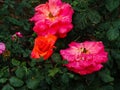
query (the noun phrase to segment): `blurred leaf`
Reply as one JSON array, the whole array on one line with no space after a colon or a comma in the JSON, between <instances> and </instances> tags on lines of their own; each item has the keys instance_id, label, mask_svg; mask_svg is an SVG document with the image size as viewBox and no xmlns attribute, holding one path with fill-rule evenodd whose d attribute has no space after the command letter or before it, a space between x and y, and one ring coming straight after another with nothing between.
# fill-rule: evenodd
<instances>
[{"instance_id":1,"label":"blurred leaf","mask_svg":"<svg viewBox=\"0 0 120 90\"><path fill-rule=\"evenodd\" d=\"M54 77L55 75L56 74L61 71L60 70L59 68L54 68L50 70L49 71L49 76Z\"/></svg>"},{"instance_id":2,"label":"blurred leaf","mask_svg":"<svg viewBox=\"0 0 120 90\"><path fill-rule=\"evenodd\" d=\"M61 61L61 57L60 54L56 53L55 52L52 56L52 58L56 63Z\"/></svg>"},{"instance_id":3,"label":"blurred leaf","mask_svg":"<svg viewBox=\"0 0 120 90\"><path fill-rule=\"evenodd\" d=\"M5 78L0 78L0 83L7 83L5 82L9 79Z\"/></svg>"},{"instance_id":4,"label":"blurred leaf","mask_svg":"<svg viewBox=\"0 0 120 90\"><path fill-rule=\"evenodd\" d=\"M18 67L16 71L15 72L15 73L17 77L22 79L24 77L25 73L25 69L22 67Z\"/></svg>"},{"instance_id":5,"label":"blurred leaf","mask_svg":"<svg viewBox=\"0 0 120 90\"><path fill-rule=\"evenodd\" d=\"M109 85L105 85L107 86L103 86L96 89L98 90L113 90L115 89L111 86Z\"/></svg>"},{"instance_id":6,"label":"blurred leaf","mask_svg":"<svg viewBox=\"0 0 120 90\"><path fill-rule=\"evenodd\" d=\"M35 90L38 86L40 82L40 80L39 79L35 79L33 76L32 79L30 79L27 81L26 82L28 88L31 89Z\"/></svg>"},{"instance_id":7,"label":"blurred leaf","mask_svg":"<svg viewBox=\"0 0 120 90\"><path fill-rule=\"evenodd\" d=\"M111 12L117 8L119 6L120 2L119 0L105 0L106 5L105 3L105 5L107 9Z\"/></svg>"},{"instance_id":8,"label":"blurred leaf","mask_svg":"<svg viewBox=\"0 0 120 90\"><path fill-rule=\"evenodd\" d=\"M114 80L113 76L112 78L109 71L107 70L103 70L105 71L100 71L99 74L100 78L101 76L102 81L104 81L106 83L114 81Z\"/></svg>"},{"instance_id":9,"label":"blurred leaf","mask_svg":"<svg viewBox=\"0 0 120 90\"><path fill-rule=\"evenodd\" d=\"M112 57L114 58L116 63L118 67L119 70L120 68L120 51L118 50L111 50Z\"/></svg>"},{"instance_id":10,"label":"blurred leaf","mask_svg":"<svg viewBox=\"0 0 120 90\"><path fill-rule=\"evenodd\" d=\"M4 75L3 71L0 71L0 78Z\"/></svg>"},{"instance_id":11,"label":"blurred leaf","mask_svg":"<svg viewBox=\"0 0 120 90\"><path fill-rule=\"evenodd\" d=\"M1 89L4 90L15 90L13 87L8 84L6 85Z\"/></svg>"},{"instance_id":12,"label":"blurred leaf","mask_svg":"<svg viewBox=\"0 0 120 90\"><path fill-rule=\"evenodd\" d=\"M88 14L89 12L88 17L93 24L96 24L100 22L101 18L100 14L96 11L94 10L89 10Z\"/></svg>"},{"instance_id":13,"label":"blurred leaf","mask_svg":"<svg viewBox=\"0 0 120 90\"><path fill-rule=\"evenodd\" d=\"M12 60L12 64L15 66L19 66L20 65L20 61L13 59Z\"/></svg>"},{"instance_id":14,"label":"blurred leaf","mask_svg":"<svg viewBox=\"0 0 120 90\"><path fill-rule=\"evenodd\" d=\"M114 61L111 56L112 55L108 54L108 60L107 65L111 68L113 68L114 62Z\"/></svg>"},{"instance_id":15,"label":"blurred leaf","mask_svg":"<svg viewBox=\"0 0 120 90\"><path fill-rule=\"evenodd\" d=\"M86 11L81 11L80 13L76 12L73 17L73 23L75 24L75 28L79 29L78 30L86 28L89 24L88 20L87 19L88 11L84 10Z\"/></svg>"},{"instance_id":16,"label":"blurred leaf","mask_svg":"<svg viewBox=\"0 0 120 90\"><path fill-rule=\"evenodd\" d=\"M35 66L37 62L35 61L37 60L33 60L30 62L30 66L33 67Z\"/></svg>"},{"instance_id":17,"label":"blurred leaf","mask_svg":"<svg viewBox=\"0 0 120 90\"><path fill-rule=\"evenodd\" d=\"M70 90L86 90L90 90L88 88L86 89L85 88L83 84L79 82L80 83L75 83L74 81L73 85L75 86L70 85L72 86ZM93 89L92 88L92 90L93 90Z\"/></svg>"},{"instance_id":18,"label":"blurred leaf","mask_svg":"<svg viewBox=\"0 0 120 90\"><path fill-rule=\"evenodd\" d=\"M69 81L69 76L65 73L63 74L61 79L64 84L67 84Z\"/></svg>"},{"instance_id":19,"label":"blurred leaf","mask_svg":"<svg viewBox=\"0 0 120 90\"><path fill-rule=\"evenodd\" d=\"M23 51L23 57L28 57L29 56L31 51L26 49L26 50Z\"/></svg>"},{"instance_id":20,"label":"blurred leaf","mask_svg":"<svg viewBox=\"0 0 120 90\"><path fill-rule=\"evenodd\" d=\"M74 78L74 74L70 73L66 73L69 75L69 78Z\"/></svg>"},{"instance_id":21,"label":"blurred leaf","mask_svg":"<svg viewBox=\"0 0 120 90\"><path fill-rule=\"evenodd\" d=\"M7 19L9 22L14 24L17 25L21 26L22 24L22 22L21 22L16 19L11 17L7 17Z\"/></svg>"},{"instance_id":22,"label":"blurred leaf","mask_svg":"<svg viewBox=\"0 0 120 90\"><path fill-rule=\"evenodd\" d=\"M110 41L117 39L119 36L119 29L111 27L107 32L107 36Z\"/></svg>"},{"instance_id":23,"label":"blurred leaf","mask_svg":"<svg viewBox=\"0 0 120 90\"><path fill-rule=\"evenodd\" d=\"M25 83L23 81L16 77L11 77L9 80L11 85L15 87L20 87Z\"/></svg>"}]
</instances>

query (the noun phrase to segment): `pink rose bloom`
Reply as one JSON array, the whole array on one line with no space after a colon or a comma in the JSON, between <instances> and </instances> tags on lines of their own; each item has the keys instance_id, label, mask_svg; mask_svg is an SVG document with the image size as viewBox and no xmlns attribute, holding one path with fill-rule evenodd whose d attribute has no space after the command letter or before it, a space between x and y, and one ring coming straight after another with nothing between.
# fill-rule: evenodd
<instances>
[{"instance_id":1,"label":"pink rose bloom","mask_svg":"<svg viewBox=\"0 0 120 90\"><path fill-rule=\"evenodd\" d=\"M18 38L16 37L22 38L24 36L20 33L22 32L16 32L16 33L12 35L12 40L14 40Z\"/></svg>"},{"instance_id":2,"label":"pink rose bloom","mask_svg":"<svg viewBox=\"0 0 120 90\"><path fill-rule=\"evenodd\" d=\"M72 22L71 24L72 20L72 16L74 11L73 10L71 6L67 3L60 2L62 1L60 0L47 0L50 1L45 3L47 4L42 4L38 5L35 9L35 14L30 20L30 21L34 21L35 23L35 27L34 25L33 29L38 35L42 35L43 36L47 34L53 34L61 38L64 38L67 34L73 27Z\"/></svg>"},{"instance_id":3,"label":"pink rose bloom","mask_svg":"<svg viewBox=\"0 0 120 90\"><path fill-rule=\"evenodd\" d=\"M17 32L14 34L18 37L22 38L24 36L20 33L22 32Z\"/></svg>"},{"instance_id":4,"label":"pink rose bloom","mask_svg":"<svg viewBox=\"0 0 120 90\"><path fill-rule=\"evenodd\" d=\"M1 42L0 43L0 54L2 54L5 50L5 44Z\"/></svg>"},{"instance_id":5,"label":"pink rose bloom","mask_svg":"<svg viewBox=\"0 0 120 90\"><path fill-rule=\"evenodd\" d=\"M63 59L67 60L68 62L68 63L64 65L70 70L81 75L91 74L92 73L101 69L103 66L102 64L107 62L108 58L107 54L108 56L108 54L109 53L105 52L103 43L101 42L90 41L86 41L82 43L72 42L69 44L69 48L68 48L64 50L60 50L60 54L62 55Z\"/></svg>"}]
</instances>

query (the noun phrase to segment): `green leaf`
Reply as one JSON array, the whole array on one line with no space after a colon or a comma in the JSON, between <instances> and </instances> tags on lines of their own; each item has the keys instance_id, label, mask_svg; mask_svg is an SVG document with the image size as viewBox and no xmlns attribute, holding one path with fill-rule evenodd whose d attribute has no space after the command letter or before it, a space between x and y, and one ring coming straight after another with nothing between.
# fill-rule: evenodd
<instances>
[{"instance_id":1,"label":"green leaf","mask_svg":"<svg viewBox=\"0 0 120 90\"><path fill-rule=\"evenodd\" d=\"M14 24L17 25L21 26L22 24L22 22L21 22L16 19L11 17L7 17L7 19L9 22Z\"/></svg>"},{"instance_id":2,"label":"green leaf","mask_svg":"<svg viewBox=\"0 0 120 90\"><path fill-rule=\"evenodd\" d=\"M102 87L105 89L103 90L114 90L113 86L107 85Z\"/></svg>"},{"instance_id":3,"label":"green leaf","mask_svg":"<svg viewBox=\"0 0 120 90\"><path fill-rule=\"evenodd\" d=\"M35 66L37 62L35 61L37 60L33 60L30 62L30 66L33 67Z\"/></svg>"},{"instance_id":4,"label":"green leaf","mask_svg":"<svg viewBox=\"0 0 120 90\"><path fill-rule=\"evenodd\" d=\"M86 28L89 24L87 18L87 13L86 12L82 12L80 13L76 13L73 18L73 21L76 26L76 28L81 29L82 29Z\"/></svg>"},{"instance_id":5,"label":"green leaf","mask_svg":"<svg viewBox=\"0 0 120 90\"><path fill-rule=\"evenodd\" d=\"M119 29L117 28L111 27L107 32L107 36L110 41L117 39L119 36Z\"/></svg>"},{"instance_id":6,"label":"green leaf","mask_svg":"<svg viewBox=\"0 0 120 90\"><path fill-rule=\"evenodd\" d=\"M52 56L52 58L56 63L60 61L61 59L61 58L60 54L56 53L55 52Z\"/></svg>"},{"instance_id":7,"label":"green leaf","mask_svg":"<svg viewBox=\"0 0 120 90\"><path fill-rule=\"evenodd\" d=\"M15 90L13 87L8 84L6 85L1 89L4 90Z\"/></svg>"},{"instance_id":8,"label":"green leaf","mask_svg":"<svg viewBox=\"0 0 120 90\"><path fill-rule=\"evenodd\" d=\"M70 73L66 73L69 75L69 78L74 78L74 74Z\"/></svg>"},{"instance_id":9,"label":"green leaf","mask_svg":"<svg viewBox=\"0 0 120 90\"><path fill-rule=\"evenodd\" d=\"M22 79L23 78L25 74L25 70L24 67L18 67L16 71L15 72L15 73L17 77Z\"/></svg>"},{"instance_id":10,"label":"green leaf","mask_svg":"<svg viewBox=\"0 0 120 90\"><path fill-rule=\"evenodd\" d=\"M88 14L89 12L88 16L89 20L94 24L96 24L100 22L101 18L100 14L96 11L94 10L89 10Z\"/></svg>"},{"instance_id":11,"label":"green leaf","mask_svg":"<svg viewBox=\"0 0 120 90\"><path fill-rule=\"evenodd\" d=\"M107 65L110 67L108 68L113 68L114 63L112 58L110 54L108 54L108 60Z\"/></svg>"},{"instance_id":12,"label":"green leaf","mask_svg":"<svg viewBox=\"0 0 120 90\"><path fill-rule=\"evenodd\" d=\"M114 58L116 63L118 67L119 70L120 68L120 51L118 50L111 50L112 57Z\"/></svg>"},{"instance_id":13,"label":"green leaf","mask_svg":"<svg viewBox=\"0 0 120 90\"><path fill-rule=\"evenodd\" d=\"M4 70L4 77L6 77L6 78L10 76L9 68L6 66Z\"/></svg>"},{"instance_id":14,"label":"green leaf","mask_svg":"<svg viewBox=\"0 0 120 90\"><path fill-rule=\"evenodd\" d=\"M115 27L119 29L120 29L120 19L118 19L116 20L111 22L114 28Z\"/></svg>"},{"instance_id":15,"label":"green leaf","mask_svg":"<svg viewBox=\"0 0 120 90\"><path fill-rule=\"evenodd\" d=\"M3 71L0 71L0 78L4 75Z\"/></svg>"},{"instance_id":16,"label":"green leaf","mask_svg":"<svg viewBox=\"0 0 120 90\"><path fill-rule=\"evenodd\" d=\"M9 80L11 85L15 87L20 87L25 83L23 81L16 77L11 77Z\"/></svg>"},{"instance_id":17,"label":"green leaf","mask_svg":"<svg viewBox=\"0 0 120 90\"><path fill-rule=\"evenodd\" d=\"M113 90L115 89L111 86L109 85L105 85L107 86L103 86L96 89L98 90Z\"/></svg>"},{"instance_id":18,"label":"green leaf","mask_svg":"<svg viewBox=\"0 0 120 90\"><path fill-rule=\"evenodd\" d=\"M106 83L114 81L114 78L110 76L110 72L106 69L107 70L101 71L100 70L99 75L102 81L106 82Z\"/></svg>"},{"instance_id":19,"label":"green leaf","mask_svg":"<svg viewBox=\"0 0 120 90\"><path fill-rule=\"evenodd\" d=\"M28 88L31 89L35 90L38 86L40 82L40 80L38 79L33 78L28 80L27 81L26 83Z\"/></svg>"},{"instance_id":20,"label":"green leaf","mask_svg":"<svg viewBox=\"0 0 120 90\"><path fill-rule=\"evenodd\" d=\"M69 82L69 78L68 74L65 73L63 74L61 79L63 83L67 84Z\"/></svg>"},{"instance_id":21,"label":"green leaf","mask_svg":"<svg viewBox=\"0 0 120 90\"><path fill-rule=\"evenodd\" d=\"M5 82L9 79L5 78L1 78L0 81L0 83L7 83Z\"/></svg>"},{"instance_id":22,"label":"green leaf","mask_svg":"<svg viewBox=\"0 0 120 90\"><path fill-rule=\"evenodd\" d=\"M20 61L13 59L12 60L12 65L17 66L21 65L20 64Z\"/></svg>"},{"instance_id":23,"label":"green leaf","mask_svg":"<svg viewBox=\"0 0 120 90\"><path fill-rule=\"evenodd\" d=\"M107 9L111 12L117 8L119 6L120 2L119 0L105 0L106 5L105 3L105 5Z\"/></svg>"},{"instance_id":24,"label":"green leaf","mask_svg":"<svg viewBox=\"0 0 120 90\"><path fill-rule=\"evenodd\" d=\"M52 60L57 63L56 64L56 65L67 64L69 62L66 60L62 60L60 54L56 53L55 52L52 56Z\"/></svg>"},{"instance_id":25,"label":"green leaf","mask_svg":"<svg viewBox=\"0 0 120 90\"><path fill-rule=\"evenodd\" d=\"M60 70L59 68L54 68L50 70L49 71L49 76L54 77L55 75L56 74L61 71Z\"/></svg>"}]
</instances>

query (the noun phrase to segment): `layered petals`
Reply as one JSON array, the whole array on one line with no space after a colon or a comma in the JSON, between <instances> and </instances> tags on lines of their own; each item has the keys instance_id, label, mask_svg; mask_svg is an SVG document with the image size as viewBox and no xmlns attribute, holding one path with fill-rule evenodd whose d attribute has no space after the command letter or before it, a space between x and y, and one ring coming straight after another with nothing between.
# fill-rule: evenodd
<instances>
[{"instance_id":1,"label":"layered petals","mask_svg":"<svg viewBox=\"0 0 120 90\"><path fill-rule=\"evenodd\" d=\"M35 25L33 29L39 36L41 35L45 36L44 35L43 33L45 33L40 31L44 31L45 30L47 35L48 34L53 34L60 38L64 38L70 30L72 30L73 27L72 22L72 16L74 12L71 6L67 3L60 2L62 1L60 0L49 0L49 2L44 3L46 4L41 4L36 7L35 10L35 14L30 20L30 21L34 21L35 23ZM37 27L41 27L41 25L44 26L44 28L37 28ZM45 28L47 29L43 29Z\"/></svg>"},{"instance_id":2,"label":"layered petals","mask_svg":"<svg viewBox=\"0 0 120 90\"><path fill-rule=\"evenodd\" d=\"M48 35L46 36L38 36L35 40L34 47L31 54L31 57L37 59L43 57L44 59L45 60L49 58L51 56L53 52L54 45L57 39L57 37L53 35Z\"/></svg>"},{"instance_id":3,"label":"layered petals","mask_svg":"<svg viewBox=\"0 0 120 90\"><path fill-rule=\"evenodd\" d=\"M105 52L103 43L102 42L86 41L82 43L72 42L69 44L69 48L65 49L60 51L60 53L63 58L64 59L68 61L68 64L65 64L65 65L68 69L81 75L91 74L92 73L101 69L103 66L102 64L107 62L108 58L107 56L107 52Z\"/></svg>"}]
</instances>

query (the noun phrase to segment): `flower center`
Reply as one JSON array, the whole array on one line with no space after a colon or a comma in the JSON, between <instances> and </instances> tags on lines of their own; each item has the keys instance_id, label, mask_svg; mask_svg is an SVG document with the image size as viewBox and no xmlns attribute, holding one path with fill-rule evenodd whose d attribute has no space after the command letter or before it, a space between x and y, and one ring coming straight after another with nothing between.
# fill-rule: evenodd
<instances>
[{"instance_id":1,"label":"flower center","mask_svg":"<svg viewBox=\"0 0 120 90\"><path fill-rule=\"evenodd\" d=\"M83 48L83 53L87 53L89 51L85 48Z\"/></svg>"},{"instance_id":2,"label":"flower center","mask_svg":"<svg viewBox=\"0 0 120 90\"><path fill-rule=\"evenodd\" d=\"M88 53L88 50L85 48L80 48L80 52L82 53L86 53L84 54Z\"/></svg>"},{"instance_id":3,"label":"flower center","mask_svg":"<svg viewBox=\"0 0 120 90\"><path fill-rule=\"evenodd\" d=\"M48 16L50 17L48 18L54 18L53 14L50 12Z\"/></svg>"}]
</instances>

